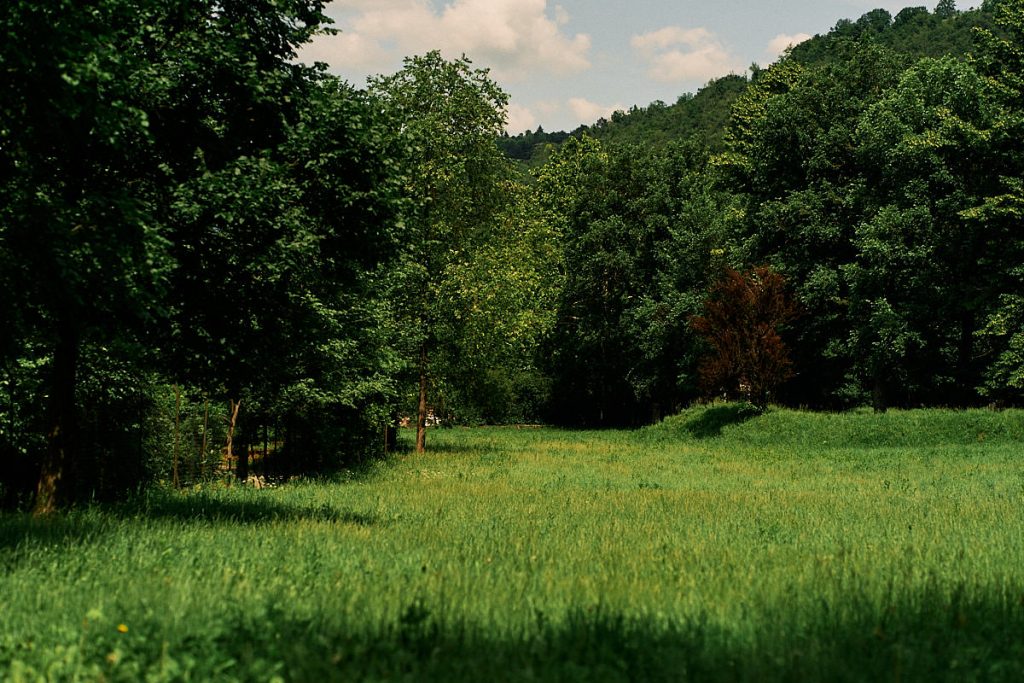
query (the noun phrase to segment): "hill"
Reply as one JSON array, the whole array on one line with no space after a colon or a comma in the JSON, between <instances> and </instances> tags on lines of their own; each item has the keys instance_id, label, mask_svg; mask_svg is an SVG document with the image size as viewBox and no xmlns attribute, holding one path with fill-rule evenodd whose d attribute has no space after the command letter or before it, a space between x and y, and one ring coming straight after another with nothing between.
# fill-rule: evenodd
<instances>
[{"instance_id":1,"label":"hill","mask_svg":"<svg viewBox=\"0 0 1024 683\"><path fill-rule=\"evenodd\" d=\"M724 130L729 120L732 105L762 69L756 64L751 66L751 76L733 74L712 80L696 92L683 94L671 105L658 101L643 107L635 106L569 132L547 132L541 128L513 136L503 136L498 144L508 156L530 167L542 164L550 154L550 146L557 146L570 136L589 135L611 145L643 145L660 146L671 141L694 137L701 140L713 151L720 151ZM911 59L949 55L963 57L972 50L974 28L993 26L993 0L988 0L979 8L959 12L950 0L942 0L933 12L922 6L906 8L894 16L885 9L871 10L856 20L842 19L826 34L820 34L792 48L790 58L806 66L824 65L841 58L843 47L851 43L874 42Z\"/></svg>"}]
</instances>

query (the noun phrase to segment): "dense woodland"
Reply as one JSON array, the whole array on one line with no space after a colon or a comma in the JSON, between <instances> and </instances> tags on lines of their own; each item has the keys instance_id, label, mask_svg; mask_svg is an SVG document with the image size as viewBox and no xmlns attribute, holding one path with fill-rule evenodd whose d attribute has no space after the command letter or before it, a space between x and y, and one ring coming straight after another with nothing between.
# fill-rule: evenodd
<instances>
[{"instance_id":1,"label":"dense woodland","mask_svg":"<svg viewBox=\"0 0 1024 683\"><path fill-rule=\"evenodd\" d=\"M317 0L104 0L92 3L14 1L0 11L0 320L0 491L4 504L46 512L75 501L123 496L157 480L182 487L224 471L319 472L380 455L393 443L393 425L410 415L423 449L427 416L449 423L540 421L591 427L646 424L699 399L720 396L825 409L1021 404L1024 390L1024 0L986 0L979 9L960 12L947 0L935 8L871 12L799 45L773 65L717 80L672 105L657 102L570 133L503 134L507 96L472 62L427 54L359 89L294 60L296 48L327 25Z\"/></svg>"}]
</instances>

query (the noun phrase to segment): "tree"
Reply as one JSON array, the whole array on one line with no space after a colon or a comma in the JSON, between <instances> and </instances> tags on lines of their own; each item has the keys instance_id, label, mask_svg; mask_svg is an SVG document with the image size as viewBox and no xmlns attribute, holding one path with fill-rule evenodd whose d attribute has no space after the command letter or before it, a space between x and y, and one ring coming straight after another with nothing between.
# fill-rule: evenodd
<instances>
[{"instance_id":1,"label":"tree","mask_svg":"<svg viewBox=\"0 0 1024 683\"><path fill-rule=\"evenodd\" d=\"M1002 0L995 3L997 31L982 30L977 32L979 47L972 64L983 77L996 109L989 132L991 153L986 160L986 175L997 179L976 206L964 212L964 217L977 224L979 230L991 235L998 246L1000 282L992 301L996 302L986 317L979 334L994 359L987 369L981 390L985 396L998 400L1020 400L1024 395L1024 295L1024 240L1020 228L1024 212L1024 159L1020 144L1024 128L1024 0Z\"/></svg>"},{"instance_id":2,"label":"tree","mask_svg":"<svg viewBox=\"0 0 1024 683\"><path fill-rule=\"evenodd\" d=\"M980 370L975 340L979 322L985 315L1006 269L1000 263L1003 238L964 218L964 211L976 206L994 180L986 171L993 107L980 76L968 65L952 58L923 59L906 71L892 89L864 112L858 125L858 154L865 180L865 214L852 239L856 254L843 271L850 291L851 341L857 347L858 365L871 380L875 409L885 409L887 388L898 378L905 395L927 392L943 403L966 405L975 400Z\"/></svg>"},{"instance_id":3,"label":"tree","mask_svg":"<svg viewBox=\"0 0 1024 683\"><path fill-rule=\"evenodd\" d=\"M704 314L691 319L692 328L711 346L711 353L701 362L700 370L702 387L710 394L723 392L728 396L740 396L762 410L766 406L776 388L792 376L792 365L787 348L780 336L780 330L796 317L798 309L786 294L784 278L769 268L762 266L743 273L728 268L723 278L714 285L704 306Z\"/></svg>"},{"instance_id":4,"label":"tree","mask_svg":"<svg viewBox=\"0 0 1024 683\"><path fill-rule=\"evenodd\" d=\"M205 387L209 394L236 405L245 397L243 424L258 411L321 410L329 405L350 410L377 402L369 397L394 393L380 374L390 342L377 336L381 322L371 300L382 295L374 271L397 254L400 181L386 130L361 96L334 79L317 77L289 98L304 106L282 120L281 143L242 157L220 169L211 169L177 188L171 213L175 267L171 278L172 324L170 374L183 382ZM239 476L246 475L246 438L251 428L240 433Z\"/></svg>"},{"instance_id":5,"label":"tree","mask_svg":"<svg viewBox=\"0 0 1024 683\"><path fill-rule=\"evenodd\" d=\"M35 510L45 514L67 500L75 457L75 396L82 344L92 336L135 330L155 307L167 260L150 199L160 176L147 116L133 89L133 76L143 67L136 49L145 39L144 21L135 15L134 3L108 0L87 7L73 2L46 3L7 2L0 20L5 39L0 56L5 65L0 80L4 94L0 122L0 179L4 194L1 248L3 252L5 298L11 296L15 338L39 343L50 358L48 441L38 488Z\"/></svg>"},{"instance_id":6,"label":"tree","mask_svg":"<svg viewBox=\"0 0 1024 683\"><path fill-rule=\"evenodd\" d=\"M373 302L375 270L393 254L399 185L388 138L363 99L317 70L294 63L295 46L311 37L325 20L319 0L136 3L105 0L95 4L13 2L0 17L0 27L13 38L2 45L4 98L0 114L0 182L4 191L0 253L5 289L18 294L9 301L16 340L1 350L7 357L38 348L51 373L49 436L35 508L46 513L71 498L73 473L87 481L89 473L76 466L75 422L83 358L92 365L96 349L115 356L113 365L191 382L236 402L244 391L273 399L300 394L357 412L390 389L378 308Z\"/></svg>"},{"instance_id":7,"label":"tree","mask_svg":"<svg viewBox=\"0 0 1024 683\"><path fill-rule=\"evenodd\" d=\"M538 350L555 323L556 302L561 283L562 254L556 225L541 209L534 189L512 181L505 183L505 203L486 232L471 248L465 249L450 262L440 282L438 301L440 316L434 360L435 394L448 417L501 422L538 418L544 379L537 362Z\"/></svg>"},{"instance_id":8,"label":"tree","mask_svg":"<svg viewBox=\"0 0 1024 683\"><path fill-rule=\"evenodd\" d=\"M407 324L407 344L414 353L418 384L416 452L425 450L426 423L431 387L435 373L430 362L451 318L452 302L445 298L445 277L480 244L494 227L504 202L504 181L511 176L510 166L495 144L504 127L507 95L491 81L486 70L475 70L467 57L448 62L437 52L406 59L404 68L395 75L371 79L369 91L389 117L407 147L405 162L409 177L408 192L413 205L408 216L404 264L396 276L401 282L396 305Z\"/></svg>"},{"instance_id":9,"label":"tree","mask_svg":"<svg viewBox=\"0 0 1024 683\"><path fill-rule=\"evenodd\" d=\"M955 0L939 0L939 1L934 10L934 14L941 19L946 19L954 17L957 15L956 4Z\"/></svg>"}]
</instances>

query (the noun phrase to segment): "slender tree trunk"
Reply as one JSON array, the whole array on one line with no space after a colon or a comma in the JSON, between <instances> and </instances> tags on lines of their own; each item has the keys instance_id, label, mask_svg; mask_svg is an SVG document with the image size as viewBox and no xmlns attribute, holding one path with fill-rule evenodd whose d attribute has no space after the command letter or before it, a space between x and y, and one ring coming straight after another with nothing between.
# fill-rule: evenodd
<instances>
[{"instance_id":1,"label":"slender tree trunk","mask_svg":"<svg viewBox=\"0 0 1024 683\"><path fill-rule=\"evenodd\" d=\"M209 406L209 399L207 396L204 401L204 415L202 436L200 452L199 471L199 476L201 480L205 475L205 459L207 454L208 442L208 428Z\"/></svg>"},{"instance_id":2,"label":"slender tree trunk","mask_svg":"<svg viewBox=\"0 0 1024 683\"><path fill-rule=\"evenodd\" d=\"M229 468L233 457L233 447L234 435L240 406L240 402L233 399L229 399L230 418L226 440L225 455L226 463Z\"/></svg>"},{"instance_id":3,"label":"slender tree trunk","mask_svg":"<svg viewBox=\"0 0 1024 683\"><path fill-rule=\"evenodd\" d=\"M8 379L8 415L9 419L8 428L8 433L17 438L18 433L17 424L17 415L16 410L18 403L18 398L16 395L16 391L18 384L14 375L13 363L6 363L5 368Z\"/></svg>"},{"instance_id":4,"label":"slender tree trunk","mask_svg":"<svg viewBox=\"0 0 1024 683\"><path fill-rule=\"evenodd\" d=\"M398 420L394 418L391 423L385 425L384 430L384 456L394 451L397 444L397 426Z\"/></svg>"},{"instance_id":5,"label":"slender tree trunk","mask_svg":"<svg viewBox=\"0 0 1024 683\"><path fill-rule=\"evenodd\" d=\"M34 515L48 515L68 502L71 474L74 464L75 396L79 347L77 331L70 325L62 325L54 351L49 424L47 448L43 458L34 507Z\"/></svg>"},{"instance_id":6,"label":"slender tree trunk","mask_svg":"<svg viewBox=\"0 0 1024 683\"><path fill-rule=\"evenodd\" d=\"M427 375L427 352L425 343L421 348L419 374L419 400L417 418L416 449L416 453L425 453L427 406L427 388L428 384Z\"/></svg>"},{"instance_id":7,"label":"slender tree trunk","mask_svg":"<svg viewBox=\"0 0 1024 683\"><path fill-rule=\"evenodd\" d=\"M267 471L267 465L269 453L269 416L265 416L263 427L263 444L261 464L259 471L265 475Z\"/></svg>"},{"instance_id":8,"label":"slender tree trunk","mask_svg":"<svg viewBox=\"0 0 1024 683\"><path fill-rule=\"evenodd\" d=\"M251 435L248 429L242 428L237 430L239 444L236 465L236 476L240 482L245 483L249 477L250 443Z\"/></svg>"}]
</instances>

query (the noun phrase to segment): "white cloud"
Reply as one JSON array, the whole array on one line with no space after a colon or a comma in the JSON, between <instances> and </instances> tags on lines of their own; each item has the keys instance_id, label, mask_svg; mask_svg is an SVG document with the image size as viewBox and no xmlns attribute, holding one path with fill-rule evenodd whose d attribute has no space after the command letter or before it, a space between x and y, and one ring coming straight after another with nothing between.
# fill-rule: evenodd
<instances>
[{"instance_id":1,"label":"white cloud","mask_svg":"<svg viewBox=\"0 0 1024 683\"><path fill-rule=\"evenodd\" d=\"M632 36L631 44L649 64L649 76L654 80L665 82L701 82L733 72L738 72L745 69L713 33L704 28L687 29L677 26L669 26L645 34Z\"/></svg>"},{"instance_id":2,"label":"white cloud","mask_svg":"<svg viewBox=\"0 0 1024 683\"><path fill-rule=\"evenodd\" d=\"M390 63L390 56L381 44L362 35L348 33L332 36L320 36L301 50L301 60L308 62L324 62L330 65L342 65L350 69L365 69L369 71L377 71L379 66Z\"/></svg>"},{"instance_id":3,"label":"white cloud","mask_svg":"<svg viewBox=\"0 0 1024 683\"><path fill-rule=\"evenodd\" d=\"M467 54L477 66L491 68L496 78L516 81L542 72L562 75L580 72L589 68L590 37L585 34L571 35L564 31L570 15L558 5L549 12L546 0L452 0L439 9L435 0L341 0L328 6L328 11L336 20L340 36L320 36L300 54L303 59L324 61L337 70L385 71L405 57L439 48L449 59Z\"/></svg>"},{"instance_id":4,"label":"white cloud","mask_svg":"<svg viewBox=\"0 0 1024 683\"><path fill-rule=\"evenodd\" d=\"M530 130L534 130L537 125L537 119L533 112L527 107L513 103L508 105L507 114L507 122L506 129L510 134L515 135Z\"/></svg>"},{"instance_id":5,"label":"white cloud","mask_svg":"<svg viewBox=\"0 0 1024 683\"><path fill-rule=\"evenodd\" d=\"M765 53L774 59L780 56L788 47L797 45L813 37L806 33L791 34L793 35L784 34L780 34L774 37L769 43Z\"/></svg>"},{"instance_id":6,"label":"white cloud","mask_svg":"<svg viewBox=\"0 0 1024 683\"><path fill-rule=\"evenodd\" d=\"M570 16L568 12L564 7L560 5L555 5L555 20L558 25L564 25L568 23L570 19Z\"/></svg>"},{"instance_id":7,"label":"white cloud","mask_svg":"<svg viewBox=\"0 0 1024 683\"><path fill-rule=\"evenodd\" d=\"M571 112L575 119L581 123L588 124L595 123L600 117L609 118L613 112L626 109L623 105L619 104L611 105L602 105L580 97L575 97L568 100L568 105Z\"/></svg>"}]
</instances>

